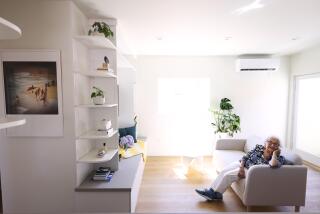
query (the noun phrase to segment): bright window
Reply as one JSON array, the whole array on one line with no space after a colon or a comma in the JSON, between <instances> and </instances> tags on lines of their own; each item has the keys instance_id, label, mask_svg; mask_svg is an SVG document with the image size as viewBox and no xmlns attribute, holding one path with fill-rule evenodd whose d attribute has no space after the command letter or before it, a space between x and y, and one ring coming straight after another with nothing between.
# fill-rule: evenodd
<instances>
[{"instance_id":1,"label":"bright window","mask_svg":"<svg viewBox=\"0 0 320 214\"><path fill-rule=\"evenodd\" d=\"M296 77L295 104L295 117L294 134L294 138L295 148L299 151L306 156L306 159L312 159L308 161L314 162L315 159L320 159L320 112L319 114L320 106L320 75L308 75Z\"/></svg>"},{"instance_id":2,"label":"bright window","mask_svg":"<svg viewBox=\"0 0 320 214\"><path fill-rule=\"evenodd\" d=\"M171 150L181 155L190 156L198 156L206 154L211 151L212 139L212 129L210 125L210 114L209 110L210 104L210 78L162 78L158 80L158 112L163 124L162 128L160 131L162 136L166 136L164 144L170 145Z\"/></svg>"}]
</instances>

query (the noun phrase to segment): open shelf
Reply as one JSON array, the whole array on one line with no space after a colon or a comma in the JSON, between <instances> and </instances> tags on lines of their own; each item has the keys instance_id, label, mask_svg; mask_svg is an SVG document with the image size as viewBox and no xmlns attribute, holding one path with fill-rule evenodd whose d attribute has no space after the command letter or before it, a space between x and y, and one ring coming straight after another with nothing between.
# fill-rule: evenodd
<instances>
[{"instance_id":1,"label":"open shelf","mask_svg":"<svg viewBox=\"0 0 320 214\"><path fill-rule=\"evenodd\" d=\"M117 130L112 132L111 134L108 134L104 131L99 131L91 130L93 131L89 131L79 136L78 139L107 139L112 137L116 134L119 132Z\"/></svg>"},{"instance_id":2,"label":"open shelf","mask_svg":"<svg viewBox=\"0 0 320 214\"><path fill-rule=\"evenodd\" d=\"M14 119L0 118L0 129L4 129L8 128L22 125L26 123L26 121L27 120L23 119L18 120Z\"/></svg>"},{"instance_id":3,"label":"open shelf","mask_svg":"<svg viewBox=\"0 0 320 214\"><path fill-rule=\"evenodd\" d=\"M101 158L97 156L98 152L101 149L94 149L92 150L83 156L78 160L76 161L79 163L101 163L109 161L113 158L116 153L117 155L118 149L107 149L107 150L106 154L102 157Z\"/></svg>"},{"instance_id":4,"label":"open shelf","mask_svg":"<svg viewBox=\"0 0 320 214\"><path fill-rule=\"evenodd\" d=\"M110 182L102 181L94 181L93 182L92 177L94 173L93 171L84 181L80 186L76 188L76 191L81 192L92 192L107 191L112 190L110 191L119 190L127 190L131 191L134 185L135 179L137 179L137 174L141 168L145 165L142 161L142 157L141 155L137 155L128 159L124 159L119 162L119 170L115 172Z\"/></svg>"},{"instance_id":5,"label":"open shelf","mask_svg":"<svg viewBox=\"0 0 320 214\"><path fill-rule=\"evenodd\" d=\"M77 108L109 108L116 107L119 105L117 104L106 104L102 105L86 104L82 104L80 105L76 105Z\"/></svg>"},{"instance_id":6,"label":"open shelf","mask_svg":"<svg viewBox=\"0 0 320 214\"><path fill-rule=\"evenodd\" d=\"M75 71L75 73L80 74L85 76L94 77L112 78L117 78L117 76L111 72L101 71L93 71L87 72L79 71ZM109 70L111 70L110 68Z\"/></svg>"},{"instance_id":7,"label":"open shelf","mask_svg":"<svg viewBox=\"0 0 320 214\"><path fill-rule=\"evenodd\" d=\"M77 36L73 37L78 41L81 42L81 43L89 48L93 48L102 49L100 48L107 49L105 48L110 49L116 50L116 46L108 39L103 36L88 36L84 35L82 36Z\"/></svg>"}]
</instances>

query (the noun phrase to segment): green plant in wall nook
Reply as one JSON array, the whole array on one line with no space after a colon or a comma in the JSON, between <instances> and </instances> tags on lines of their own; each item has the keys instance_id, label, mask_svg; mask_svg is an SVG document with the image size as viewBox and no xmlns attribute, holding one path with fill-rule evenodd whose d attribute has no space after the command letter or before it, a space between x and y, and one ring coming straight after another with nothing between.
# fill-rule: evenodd
<instances>
[{"instance_id":1,"label":"green plant in wall nook","mask_svg":"<svg viewBox=\"0 0 320 214\"><path fill-rule=\"evenodd\" d=\"M220 102L219 109L217 110L211 110L213 114L214 120L212 124L215 129L215 134L218 134L217 133L221 136L220 134L226 134L232 137L233 137L234 133L239 133L237 132L241 131L240 124L240 117L234 113L233 112L233 107L231 103L231 100L227 98L223 98Z\"/></svg>"},{"instance_id":2,"label":"green plant in wall nook","mask_svg":"<svg viewBox=\"0 0 320 214\"><path fill-rule=\"evenodd\" d=\"M99 35L101 33L107 38L113 37L114 34L111 29L109 25L104 22L94 22L91 27L92 28L88 31L88 35Z\"/></svg>"},{"instance_id":3,"label":"green plant in wall nook","mask_svg":"<svg viewBox=\"0 0 320 214\"><path fill-rule=\"evenodd\" d=\"M92 98L94 104L97 105L101 105L105 104L105 100L104 91L97 87L93 86L93 90L91 94L91 98Z\"/></svg>"}]
</instances>

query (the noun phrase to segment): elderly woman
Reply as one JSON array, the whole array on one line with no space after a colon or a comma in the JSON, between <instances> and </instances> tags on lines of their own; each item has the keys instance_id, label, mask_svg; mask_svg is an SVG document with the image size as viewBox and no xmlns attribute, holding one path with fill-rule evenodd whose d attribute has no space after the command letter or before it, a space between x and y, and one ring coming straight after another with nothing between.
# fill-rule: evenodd
<instances>
[{"instance_id":1,"label":"elderly woman","mask_svg":"<svg viewBox=\"0 0 320 214\"><path fill-rule=\"evenodd\" d=\"M232 163L225 168L221 172L213 183L209 189L200 190L196 189L195 191L201 196L211 201L214 200L222 200L223 196L222 195L226 190L232 183L237 181L240 179L245 178L245 168L248 169L252 166L255 165L267 164L275 168L279 167L287 163L284 157L280 155L280 148L279 150L280 143L279 139L273 136L266 139L264 146L260 145L256 145L254 149L250 151L238 162Z\"/></svg>"}]
</instances>

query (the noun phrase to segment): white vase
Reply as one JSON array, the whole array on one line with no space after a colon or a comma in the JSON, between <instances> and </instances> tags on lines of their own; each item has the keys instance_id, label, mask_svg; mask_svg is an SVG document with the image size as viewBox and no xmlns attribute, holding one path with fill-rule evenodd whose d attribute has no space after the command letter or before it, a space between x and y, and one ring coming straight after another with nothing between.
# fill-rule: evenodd
<instances>
[{"instance_id":1,"label":"white vase","mask_svg":"<svg viewBox=\"0 0 320 214\"><path fill-rule=\"evenodd\" d=\"M96 97L91 98L93 99L93 103L96 105L101 105L105 104L105 97L98 96Z\"/></svg>"}]
</instances>

